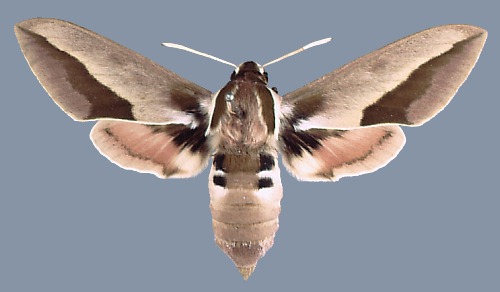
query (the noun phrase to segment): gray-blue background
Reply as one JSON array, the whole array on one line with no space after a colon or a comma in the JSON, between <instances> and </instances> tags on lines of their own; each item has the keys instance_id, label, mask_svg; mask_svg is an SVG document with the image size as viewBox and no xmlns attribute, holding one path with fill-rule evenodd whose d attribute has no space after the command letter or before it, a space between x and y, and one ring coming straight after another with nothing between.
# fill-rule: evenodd
<instances>
[{"instance_id":1,"label":"gray-blue background","mask_svg":"<svg viewBox=\"0 0 500 292\"><path fill-rule=\"evenodd\" d=\"M3 3L0 10L1 44L1 115L0 274L0 291L177 291L181 289L188 291L270 291L410 291L500 291L500 222L498 133L499 35L498 7L491 1L336 1L282 1L280 5L266 1L160 1L117 2L88 0L79 2L46 0ZM160 180L153 176L122 170L99 155L88 138L92 123L74 123L49 98L30 71L19 49L12 29L15 22L37 16L62 18L87 27L135 50L212 91L218 90L227 81L232 69L226 65L159 45L163 41L177 42L237 63L248 60L263 63L317 39L333 36L335 42L306 52L268 68L271 84L285 94L351 60L404 36L432 26L450 23L469 23L484 27L490 34L482 55L471 75L449 106L437 117L423 127L406 129L407 145L396 160L378 172L333 183L300 183L282 169L285 193L275 245L261 261L249 281L243 281L231 262L213 243L207 184L208 170L189 180Z\"/></svg>"}]
</instances>

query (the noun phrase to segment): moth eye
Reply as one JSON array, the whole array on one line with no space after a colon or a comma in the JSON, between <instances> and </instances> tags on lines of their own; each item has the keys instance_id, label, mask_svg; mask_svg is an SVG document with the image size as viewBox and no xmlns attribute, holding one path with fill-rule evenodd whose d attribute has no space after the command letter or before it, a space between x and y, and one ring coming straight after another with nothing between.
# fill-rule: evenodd
<instances>
[{"instance_id":1,"label":"moth eye","mask_svg":"<svg viewBox=\"0 0 500 292\"><path fill-rule=\"evenodd\" d=\"M263 74L265 78L266 81L268 81L268 74L269 73L265 72Z\"/></svg>"},{"instance_id":2,"label":"moth eye","mask_svg":"<svg viewBox=\"0 0 500 292\"><path fill-rule=\"evenodd\" d=\"M234 95L231 93L227 93L225 96L226 101L227 101L229 102L234 100Z\"/></svg>"}]
</instances>

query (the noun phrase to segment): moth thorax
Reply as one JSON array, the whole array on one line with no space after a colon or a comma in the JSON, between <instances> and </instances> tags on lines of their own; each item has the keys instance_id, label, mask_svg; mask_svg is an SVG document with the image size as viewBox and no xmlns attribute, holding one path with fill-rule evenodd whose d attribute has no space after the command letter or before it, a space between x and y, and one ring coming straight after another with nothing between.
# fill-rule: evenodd
<instances>
[{"instance_id":1,"label":"moth thorax","mask_svg":"<svg viewBox=\"0 0 500 292\"><path fill-rule=\"evenodd\" d=\"M220 144L219 148L226 149L235 149L243 151L262 148L266 143L269 136L267 127L256 120L243 120L234 118L223 119L220 131Z\"/></svg>"},{"instance_id":2,"label":"moth thorax","mask_svg":"<svg viewBox=\"0 0 500 292\"><path fill-rule=\"evenodd\" d=\"M236 80L228 83L218 94L211 125L211 129L219 129L211 132L215 135L219 135L219 145L214 145L218 148L222 148L235 149L239 148L252 149L259 149L269 142L270 138L274 136L275 125L274 102L273 97L269 90L265 85L241 80Z\"/></svg>"}]
</instances>

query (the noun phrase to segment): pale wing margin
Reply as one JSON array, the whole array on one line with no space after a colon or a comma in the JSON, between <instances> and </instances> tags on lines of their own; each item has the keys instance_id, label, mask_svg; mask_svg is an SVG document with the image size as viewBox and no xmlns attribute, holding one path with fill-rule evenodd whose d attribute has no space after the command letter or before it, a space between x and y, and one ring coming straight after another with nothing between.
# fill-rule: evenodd
<instances>
[{"instance_id":1,"label":"pale wing margin","mask_svg":"<svg viewBox=\"0 0 500 292\"><path fill-rule=\"evenodd\" d=\"M283 156L283 162L287 170L300 180L311 181L336 181L343 177L352 176L373 172L384 166L397 156L405 143L405 135L399 126L393 125L367 127L350 130L338 130L312 129L305 131L288 131L283 133L280 139L280 145Z\"/></svg>"},{"instance_id":2,"label":"pale wing margin","mask_svg":"<svg viewBox=\"0 0 500 292\"><path fill-rule=\"evenodd\" d=\"M112 162L123 168L145 173L150 173L162 178L184 178L194 176L203 170L207 164L212 151L208 147L204 133L206 127L190 128L181 124L157 125L146 125L127 121L101 120L96 123L91 132L91 140L102 155L106 157Z\"/></svg>"},{"instance_id":3,"label":"pale wing margin","mask_svg":"<svg viewBox=\"0 0 500 292\"><path fill-rule=\"evenodd\" d=\"M15 27L15 32L22 50L32 70L42 85L58 105L75 120L90 120L102 118L133 120L145 123L162 124L171 123L196 124L199 117L207 115L211 92L185 79L153 62L147 58L100 35L70 22L54 19L35 18L18 23Z\"/></svg>"},{"instance_id":4,"label":"pale wing margin","mask_svg":"<svg viewBox=\"0 0 500 292\"><path fill-rule=\"evenodd\" d=\"M314 128L347 129L384 123L393 123L405 125L419 125L430 119L445 107L469 74L477 60L487 37L487 33L484 29L468 25L445 25L420 32L402 39L364 56L284 96L282 104L282 112L296 130L305 130Z\"/></svg>"}]
</instances>

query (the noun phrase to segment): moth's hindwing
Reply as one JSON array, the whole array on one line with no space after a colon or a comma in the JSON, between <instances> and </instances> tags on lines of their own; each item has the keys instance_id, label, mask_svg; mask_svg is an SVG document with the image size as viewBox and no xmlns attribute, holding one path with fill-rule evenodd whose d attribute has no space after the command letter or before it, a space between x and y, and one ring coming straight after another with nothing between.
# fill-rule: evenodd
<instances>
[{"instance_id":1,"label":"moth's hindwing","mask_svg":"<svg viewBox=\"0 0 500 292\"><path fill-rule=\"evenodd\" d=\"M372 172L382 167L395 158L405 143L405 135L399 126L377 126L350 130L311 129L304 131L298 131L288 128L282 133L280 142L283 155L283 161L288 171L301 180L312 181L335 181L345 176L352 176Z\"/></svg>"},{"instance_id":2,"label":"moth's hindwing","mask_svg":"<svg viewBox=\"0 0 500 292\"><path fill-rule=\"evenodd\" d=\"M140 172L151 173L161 178L172 177L184 178L193 176L201 172L208 162L211 152L208 147L207 139L204 134L205 128L198 128L192 129L181 124L157 125L146 125L133 122L107 120L103 120L96 123L91 132L91 138L96 148L112 162L126 169L130 169Z\"/></svg>"}]
</instances>

